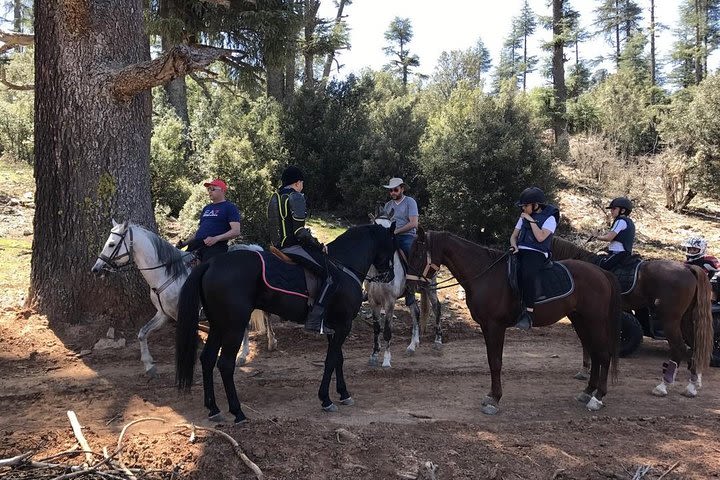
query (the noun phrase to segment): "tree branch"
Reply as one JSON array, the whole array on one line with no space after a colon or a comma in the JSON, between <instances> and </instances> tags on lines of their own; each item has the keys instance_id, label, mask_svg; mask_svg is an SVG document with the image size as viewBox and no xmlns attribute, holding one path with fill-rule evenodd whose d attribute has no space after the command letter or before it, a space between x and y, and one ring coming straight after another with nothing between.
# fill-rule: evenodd
<instances>
[{"instance_id":1,"label":"tree branch","mask_svg":"<svg viewBox=\"0 0 720 480\"><path fill-rule=\"evenodd\" d=\"M33 45L34 41L34 35L12 32L7 32L0 29L0 42L4 42L5 45L0 46L0 53L11 49L20 46L28 46Z\"/></svg>"},{"instance_id":2,"label":"tree branch","mask_svg":"<svg viewBox=\"0 0 720 480\"><path fill-rule=\"evenodd\" d=\"M25 91L34 90L34 84L24 85L19 85L11 83L6 80L6 73L4 69L0 67L0 83L8 88L8 89L15 90Z\"/></svg>"},{"instance_id":3,"label":"tree branch","mask_svg":"<svg viewBox=\"0 0 720 480\"><path fill-rule=\"evenodd\" d=\"M127 100L138 93L159 85L163 85L179 77L195 71L202 70L215 61L231 58L233 51L229 50L202 45L178 45L154 60L131 65L112 74L112 91L115 96L123 100Z\"/></svg>"}]
</instances>

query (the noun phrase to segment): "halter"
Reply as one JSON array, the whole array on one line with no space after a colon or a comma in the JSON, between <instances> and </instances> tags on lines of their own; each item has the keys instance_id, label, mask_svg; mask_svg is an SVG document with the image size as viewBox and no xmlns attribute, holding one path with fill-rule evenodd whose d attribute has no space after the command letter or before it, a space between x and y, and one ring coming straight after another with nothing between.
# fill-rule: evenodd
<instances>
[{"instance_id":1,"label":"halter","mask_svg":"<svg viewBox=\"0 0 720 480\"><path fill-rule=\"evenodd\" d=\"M427 283L431 283L431 279L436 276L440 268L440 265L433 263L431 257L430 250L430 234L429 231L426 235L426 242L427 246L426 257L426 264L423 270L422 274L418 275L406 274L406 279L409 280L419 281ZM410 265L408 260L408 270L410 269Z\"/></svg>"}]
</instances>

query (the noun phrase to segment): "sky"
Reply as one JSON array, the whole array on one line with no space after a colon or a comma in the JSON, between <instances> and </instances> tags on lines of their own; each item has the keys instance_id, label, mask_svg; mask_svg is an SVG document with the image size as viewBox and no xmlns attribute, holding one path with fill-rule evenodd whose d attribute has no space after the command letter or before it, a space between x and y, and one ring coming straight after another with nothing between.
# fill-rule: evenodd
<instances>
[{"instance_id":1,"label":"sky","mask_svg":"<svg viewBox=\"0 0 720 480\"><path fill-rule=\"evenodd\" d=\"M490 52L494 67L499 59L503 41L509 34L513 17L518 16L524 0L355 0L344 9L350 29L351 50L340 53L338 59L342 67L339 74L335 70L334 76L344 77L351 73L358 73L366 66L378 71L389 62L382 49L386 44L384 33L395 16L406 17L411 20L414 36L409 46L410 52L418 55L420 59L419 73L430 75L442 51L469 49L481 38ZM675 27L680 0L656 0L656 21L670 27L658 33L656 42L659 55L668 56L673 42L672 31ZM585 59L609 55L613 48L602 37L598 36L580 45L580 56ZM590 25L594 20L593 8L599 4L599 0L573 0L572 5L580 11L582 25L589 30L594 30ZM546 54L540 50L540 45L552 37L549 31L539 28L529 43L532 47L530 54L541 56ZM552 12L547 0L530 0L530 6L537 15L551 16ZM334 18L336 11L333 0L321 0L320 16ZM529 74L528 87L538 86L549 82L538 72ZM649 27L649 10L650 0L637 0L647 18L642 21L643 27ZM710 57L710 68L716 68L718 63L716 58ZM614 71L614 66L609 62L602 65L610 71ZM568 51L565 55L573 59L574 53Z\"/></svg>"}]
</instances>

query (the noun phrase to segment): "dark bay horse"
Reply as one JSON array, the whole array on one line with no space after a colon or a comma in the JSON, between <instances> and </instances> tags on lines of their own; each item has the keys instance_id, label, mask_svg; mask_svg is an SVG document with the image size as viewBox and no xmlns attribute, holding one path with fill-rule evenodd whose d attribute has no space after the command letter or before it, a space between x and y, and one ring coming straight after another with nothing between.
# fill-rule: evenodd
<instances>
[{"instance_id":1,"label":"dark bay horse","mask_svg":"<svg viewBox=\"0 0 720 480\"><path fill-rule=\"evenodd\" d=\"M422 277L428 278L436 273L441 265L445 265L466 291L466 302L473 319L480 325L485 338L488 361L491 372L491 390L483 401L482 413L495 414L502 395L501 376L502 358L506 328L513 326L520 312L520 300L510 287L504 253L478 245L447 232L426 232L418 228L418 236L411 249L410 268L411 272L422 272ZM617 378L619 327L621 312L620 288L616 277L598 267L585 262L569 260L563 263L573 277L575 288L570 295L535 307L535 326L551 325L566 316L570 319L584 347L590 354L592 362L590 378L586 389L576 398L593 411L603 407L602 399L607 392L607 379L609 373L613 381Z\"/></svg>"},{"instance_id":2,"label":"dark bay horse","mask_svg":"<svg viewBox=\"0 0 720 480\"><path fill-rule=\"evenodd\" d=\"M677 367L682 361L687 361L690 372L690 380L682 395L694 398L702 384L702 373L708 366L712 350L713 332L711 306L711 287L706 273L699 267L669 260L649 260L642 263L639 269L636 285L632 290L622 296L624 310L651 309L661 324L670 348L670 360L663 370L663 381L654 388L653 394L660 396L667 395L669 387L674 384ZM566 240L553 237L553 257L557 259L576 259L594 263L598 256ZM692 347L690 352L686 346Z\"/></svg>"},{"instance_id":3,"label":"dark bay horse","mask_svg":"<svg viewBox=\"0 0 720 480\"><path fill-rule=\"evenodd\" d=\"M202 366L204 395L204 404L209 410L209 417L213 418L221 414L215 399L213 380L213 369L217 364L228 400L230 413L234 415L236 424L245 421L233 379L236 356L253 310L257 309L276 314L289 321L304 323L307 312L307 298L285 294L269 288L264 284L262 260L257 252L238 251L225 254L195 268L186 281L181 291L176 336L176 375L179 389L187 391L192 383L197 346L198 312L201 299L209 322L209 334L200 358ZM393 271L394 240L393 235L395 223L389 229L379 225L368 225L351 228L328 245L329 256L342 271L337 274L337 291L327 306L326 321L336 334L328 335L328 345L323 375L318 394L324 411L337 411L337 406L330 400L329 387L333 372L336 376L336 385L341 404L352 406L353 402L344 380L342 346L349 333L362 301L361 282L372 264L381 275Z\"/></svg>"}]
</instances>

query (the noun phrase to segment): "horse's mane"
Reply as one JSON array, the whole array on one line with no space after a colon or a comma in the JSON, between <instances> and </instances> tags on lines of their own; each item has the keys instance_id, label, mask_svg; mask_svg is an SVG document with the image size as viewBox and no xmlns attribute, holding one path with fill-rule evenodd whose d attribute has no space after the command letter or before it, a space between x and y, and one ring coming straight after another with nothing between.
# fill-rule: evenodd
<instances>
[{"instance_id":1,"label":"horse's mane","mask_svg":"<svg viewBox=\"0 0 720 480\"><path fill-rule=\"evenodd\" d=\"M174 277L179 276L187 272L187 268L184 259L183 253L161 237L139 225L131 224L131 227L141 230L148 236L158 258L158 264L165 264L165 270L167 275Z\"/></svg>"},{"instance_id":2,"label":"horse's mane","mask_svg":"<svg viewBox=\"0 0 720 480\"><path fill-rule=\"evenodd\" d=\"M375 238L382 230L386 230L386 228L380 225L374 224L368 224L366 225L354 226L349 228L334 240L328 244L329 248L331 246L336 249L346 249L344 248L355 246L357 241L363 238Z\"/></svg>"},{"instance_id":3,"label":"horse's mane","mask_svg":"<svg viewBox=\"0 0 720 480\"><path fill-rule=\"evenodd\" d=\"M568 240L553 235L552 246L553 257L561 260L564 259L574 259L587 261L591 261L596 255L592 252L583 248Z\"/></svg>"},{"instance_id":4,"label":"horse's mane","mask_svg":"<svg viewBox=\"0 0 720 480\"><path fill-rule=\"evenodd\" d=\"M478 244L447 231L432 231L430 237L439 236L449 237L465 245L466 247L479 249L486 253L490 259L496 259L500 257L505 254L505 252L489 247Z\"/></svg>"}]
</instances>

